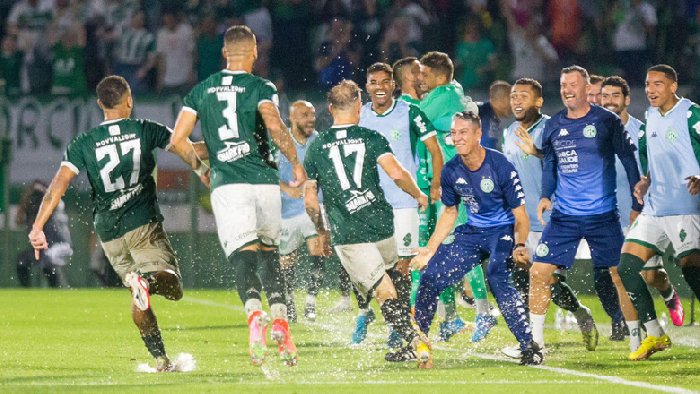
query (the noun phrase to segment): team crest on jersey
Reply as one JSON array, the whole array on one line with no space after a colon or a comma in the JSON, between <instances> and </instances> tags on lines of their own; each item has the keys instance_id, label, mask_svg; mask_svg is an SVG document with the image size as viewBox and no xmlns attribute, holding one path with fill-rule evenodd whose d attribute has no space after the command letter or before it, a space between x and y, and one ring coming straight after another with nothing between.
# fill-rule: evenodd
<instances>
[{"instance_id":1,"label":"team crest on jersey","mask_svg":"<svg viewBox=\"0 0 700 394\"><path fill-rule=\"evenodd\" d=\"M542 243L538 245L536 249L536 255L541 257L546 256L549 254L549 249L547 245Z\"/></svg>"},{"instance_id":2,"label":"team crest on jersey","mask_svg":"<svg viewBox=\"0 0 700 394\"><path fill-rule=\"evenodd\" d=\"M678 138L678 132L675 130L671 128L669 128L666 133L666 136L665 136L668 141L672 143L675 143Z\"/></svg>"},{"instance_id":3,"label":"team crest on jersey","mask_svg":"<svg viewBox=\"0 0 700 394\"><path fill-rule=\"evenodd\" d=\"M453 243L455 239L455 238L454 234L450 234L443 240L442 244L448 245Z\"/></svg>"},{"instance_id":4,"label":"team crest on jersey","mask_svg":"<svg viewBox=\"0 0 700 394\"><path fill-rule=\"evenodd\" d=\"M584 137L589 138L593 138L596 136L597 132L597 130L595 126L593 125L586 125L588 126L584 127L583 132Z\"/></svg>"},{"instance_id":5,"label":"team crest on jersey","mask_svg":"<svg viewBox=\"0 0 700 394\"><path fill-rule=\"evenodd\" d=\"M393 140L398 140L400 139L402 135L401 131L397 128L395 128L390 131L390 135Z\"/></svg>"},{"instance_id":6,"label":"team crest on jersey","mask_svg":"<svg viewBox=\"0 0 700 394\"><path fill-rule=\"evenodd\" d=\"M486 193L490 193L494 188L494 181L488 178L485 178L481 180L480 185L481 190Z\"/></svg>"}]
</instances>

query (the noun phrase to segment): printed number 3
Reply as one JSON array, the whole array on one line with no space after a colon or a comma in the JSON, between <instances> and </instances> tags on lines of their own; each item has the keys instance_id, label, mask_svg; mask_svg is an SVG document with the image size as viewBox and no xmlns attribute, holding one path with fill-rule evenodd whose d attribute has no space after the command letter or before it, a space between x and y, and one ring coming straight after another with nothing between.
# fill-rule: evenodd
<instances>
[{"instance_id":1,"label":"printed number 3","mask_svg":"<svg viewBox=\"0 0 700 394\"><path fill-rule=\"evenodd\" d=\"M219 127L218 130L220 140L224 140L239 137L237 113L236 112L236 92L218 92L217 97L219 101L226 102L226 106L222 112L223 117L226 119L227 124Z\"/></svg>"},{"instance_id":2,"label":"printed number 3","mask_svg":"<svg viewBox=\"0 0 700 394\"><path fill-rule=\"evenodd\" d=\"M120 155L115 144L100 147L96 149L97 162L108 156L109 160L104 167L100 171L100 175L106 192L112 192L125 188L125 183L122 176L117 177L112 183L111 176L111 172L120 164ZM133 186L138 182L140 170L140 164L141 152L140 139L135 139L126 142L122 142L119 146L123 156L133 151L132 158L133 166L129 182L129 186Z\"/></svg>"}]
</instances>

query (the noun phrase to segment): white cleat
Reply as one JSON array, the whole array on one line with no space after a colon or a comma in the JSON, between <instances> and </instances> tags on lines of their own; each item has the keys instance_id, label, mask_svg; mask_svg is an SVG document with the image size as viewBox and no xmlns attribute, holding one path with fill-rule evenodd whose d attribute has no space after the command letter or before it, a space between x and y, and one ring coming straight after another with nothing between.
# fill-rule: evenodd
<instances>
[{"instance_id":1,"label":"white cleat","mask_svg":"<svg viewBox=\"0 0 700 394\"><path fill-rule=\"evenodd\" d=\"M150 307L150 299L149 286L147 281L135 272L131 272L126 275L125 280L132 293L132 302L139 310L144 311L148 310Z\"/></svg>"}]
</instances>

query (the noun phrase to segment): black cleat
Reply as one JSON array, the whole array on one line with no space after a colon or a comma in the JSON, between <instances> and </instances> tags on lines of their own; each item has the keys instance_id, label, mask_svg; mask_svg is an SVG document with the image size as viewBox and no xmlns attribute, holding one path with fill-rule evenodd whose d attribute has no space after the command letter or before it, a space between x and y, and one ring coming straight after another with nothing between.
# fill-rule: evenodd
<instances>
[{"instance_id":1,"label":"black cleat","mask_svg":"<svg viewBox=\"0 0 700 394\"><path fill-rule=\"evenodd\" d=\"M297 321L297 316L296 307L294 302L290 302L287 306L287 318L290 323L296 323Z\"/></svg>"},{"instance_id":2,"label":"black cleat","mask_svg":"<svg viewBox=\"0 0 700 394\"><path fill-rule=\"evenodd\" d=\"M402 362L413 361L417 360L417 356L412 346L408 344L408 346L403 347L398 350L394 352L390 352L385 354L385 360L391 362Z\"/></svg>"},{"instance_id":3,"label":"black cleat","mask_svg":"<svg viewBox=\"0 0 700 394\"><path fill-rule=\"evenodd\" d=\"M612 332L610 338L609 336L610 341L624 341L625 337L625 329L623 329L627 326L623 322L619 322L617 323L613 323L612 326Z\"/></svg>"},{"instance_id":4,"label":"black cleat","mask_svg":"<svg viewBox=\"0 0 700 394\"><path fill-rule=\"evenodd\" d=\"M519 365L538 365L542 364L543 360L543 355L541 350L539 346L535 341L531 341L524 350L521 351L522 356Z\"/></svg>"},{"instance_id":5,"label":"black cleat","mask_svg":"<svg viewBox=\"0 0 700 394\"><path fill-rule=\"evenodd\" d=\"M316 319L316 315L315 306L313 305L307 304L305 308L305 310L304 315L306 320L309 321L314 322Z\"/></svg>"}]
</instances>

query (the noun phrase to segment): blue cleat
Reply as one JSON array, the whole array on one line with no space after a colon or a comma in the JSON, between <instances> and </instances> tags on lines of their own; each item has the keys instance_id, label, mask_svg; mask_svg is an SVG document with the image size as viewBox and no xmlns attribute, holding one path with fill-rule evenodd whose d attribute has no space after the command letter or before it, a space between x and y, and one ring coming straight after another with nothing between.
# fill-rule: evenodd
<instances>
[{"instance_id":1,"label":"blue cleat","mask_svg":"<svg viewBox=\"0 0 700 394\"><path fill-rule=\"evenodd\" d=\"M367 333L367 329L369 322L368 316L364 315L356 317L356 327L352 335L352 344L361 344L366 339Z\"/></svg>"},{"instance_id":2,"label":"blue cleat","mask_svg":"<svg viewBox=\"0 0 700 394\"><path fill-rule=\"evenodd\" d=\"M401 335L396 331L390 328L390 332L387 341L387 346L392 349L397 349L402 347L403 341Z\"/></svg>"},{"instance_id":3,"label":"blue cleat","mask_svg":"<svg viewBox=\"0 0 700 394\"><path fill-rule=\"evenodd\" d=\"M476 322L476 327L471 340L473 342L479 342L486 338L489 333L493 327L497 325L497 319L489 314L481 314L477 315Z\"/></svg>"},{"instance_id":4,"label":"blue cleat","mask_svg":"<svg viewBox=\"0 0 700 394\"><path fill-rule=\"evenodd\" d=\"M466 325L464 321L458 315L454 320L442 322L439 327L439 341L446 342L453 336L465 329Z\"/></svg>"}]
</instances>

